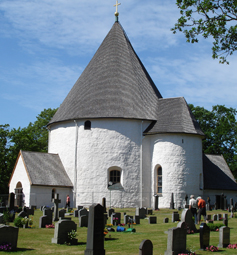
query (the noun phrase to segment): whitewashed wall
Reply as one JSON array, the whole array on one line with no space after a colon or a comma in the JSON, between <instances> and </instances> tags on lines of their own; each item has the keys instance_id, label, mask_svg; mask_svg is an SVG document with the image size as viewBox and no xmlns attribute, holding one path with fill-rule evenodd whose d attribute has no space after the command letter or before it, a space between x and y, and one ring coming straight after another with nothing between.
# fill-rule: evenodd
<instances>
[{"instance_id":1,"label":"whitewashed wall","mask_svg":"<svg viewBox=\"0 0 237 255\"><path fill-rule=\"evenodd\" d=\"M49 141L49 153L58 153L67 172L73 183L77 183L75 190L76 194L76 202L75 206L80 204L85 205L92 203L100 203L105 196L109 205L111 196L111 204L116 207L132 207L141 205L141 190L142 186L140 183L142 170L141 167L142 133L148 125L148 122L143 123L142 121L117 119L118 120L102 119L99 120L91 120L91 130L84 130L84 123L86 120L61 124L53 125L50 130ZM116 167L121 169L122 173L122 190L109 192L108 188L109 176L109 168ZM78 153L75 161L75 151ZM77 170L75 175L75 168ZM75 176L77 181L75 182Z\"/></svg>"},{"instance_id":2,"label":"whitewashed wall","mask_svg":"<svg viewBox=\"0 0 237 255\"><path fill-rule=\"evenodd\" d=\"M161 134L150 137L151 143L155 145L152 154L152 165L151 169L152 173L152 183L151 188L153 195L156 191L156 178L155 169L158 164L162 166L163 190L162 195L159 199L159 208L170 207L171 193L174 193L174 197L175 207L183 206L183 202L186 194L190 195L193 194L197 194L202 195L202 190L200 190L200 176L202 176L202 141L201 136L180 134ZM154 197L152 202L154 204Z\"/></svg>"},{"instance_id":3,"label":"whitewashed wall","mask_svg":"<svg viewBox=\"0 0 237 255\"><path fill-rule=\"evenodd\" d=\"M13 192L14 193L15 193L15 189L18 182L21 182L23 190L22 189L23 195L23 201L24 199L25 206L29 206L30 194L30 182L23 162L22 156L20 156L14 172L10 182L9 189L9 193Z\"/></svg>"}]
</instances>

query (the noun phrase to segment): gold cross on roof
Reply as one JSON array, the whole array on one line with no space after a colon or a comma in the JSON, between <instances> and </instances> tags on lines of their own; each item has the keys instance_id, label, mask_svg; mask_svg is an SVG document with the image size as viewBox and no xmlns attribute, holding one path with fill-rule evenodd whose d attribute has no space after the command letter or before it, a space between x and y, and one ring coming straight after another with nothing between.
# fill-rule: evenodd
<instances>
[{"instance_id":1,"label":"gold cross on roof","mask_svg":"<svg viewBox=\"0 0 237 255\"><path fill-rule=\"evenodd\" d=\"M116 0L116 4L113 6L116 6L116 9L115 16L118 16L119 15L118 10L118 6L122 4L117 2L119 1L117 0Z\"/></svg>"}]
</instances>

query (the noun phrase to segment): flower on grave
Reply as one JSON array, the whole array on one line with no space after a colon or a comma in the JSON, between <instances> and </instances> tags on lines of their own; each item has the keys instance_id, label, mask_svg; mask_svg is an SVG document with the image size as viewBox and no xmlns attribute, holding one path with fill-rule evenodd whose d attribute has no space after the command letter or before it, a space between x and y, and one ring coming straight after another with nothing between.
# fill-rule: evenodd
<instances>
[{"instance_id":1,"label":"flower on grave","mask_svg":"<svg viewBox=\"0 0 237 255\"><path fill-rule=\"evenodd\" d=\"M105 228L103 233L105 237L106 234L108 234L108 230Z\"/></svg>"},{"instance_id":2,"label":"flower on grave","mask_svg":"<svg viewBox=\"0 0 237 255\"><path fill-rule=\"evenodd\" d=\"M219 232L219 230L220 229L216 228L216 232Z\"/></svg>"},{"instance_id":3,"label":"flower on grave","mask_svg":"<svg viewBox=\"0 0 237 255\"><path fill-rule=\"evenodd\" d=\"M11 243L5 242L1 244L0 245L0 251L11 251L12 247L11 248Z\"/></svg>"},{"instance_id":4,"label":"flower on grave","mask_svg":"<svg viewBox=\"0 0 237 255\"><path fill-rule=\"evenodd\" d=\"M72 230L71 232L68 232L68 239L73 240L71 239L75 239L77 235L76 230Z\"/></svg>"},{"instance_id":5,"label":"flower on grave","mask_svg":"<svg viewBox=\"0 0 237 255\"><path fill-rule=\"evenodd\" d=\"M106 224L107 227L112 227L114 225L112 224Z\"/></svg>"},{"instance_id":6,"label":"flower on grave","mask_svg":"<svg viewBox=\"0 0 237 255\"><path fill-rule=\"evenodd\" d=\"M237 244L229 244L227 247L227 249L237 249Z\"/></svg>"},{"instance_id":7,"label":"flower on grave","mask_svg":"<svg viewBox=\"0 0 237 255\"><path fill-rule=\"evenodd\" d=\"M217 252L218 252L218 247L212 245L208 247L206 247L206 251Z\"/></svg>"},{"instance_id":8,"label":"flower on grave","mask_svg":"<svg viewBox=\"0 0 237 255\"><path fill-rule=\"evenodd\" d=\"M28 219L28 223L31 227L33 224L33 217Z\"/></svg>"},{"instance_id":9,"label":"flower on grave","mask_svg":"<svg viewBox=\"0 0 237 255\"><path fill-rule=\"evenodd\" d=\"M22 217L21 223L24 225L26 225L27 224L29 219L28 219L26 215L23 219Z\"/></svg>"},{"instance_id":10,"label":"flower on grave","mask_svg":"<svg viewBox=\"0 0 237 255\"><path fill-rule=\"evenodd\" d=\"M46 228L55 228L54 224L48 224L50 225L45 225Z\"/></svg>"},{"instance_id":11,"label":"flower on grave","mask_svg":"<svg viewBox=\"0 0 237 255\"><path fill-rule=\"evenodd\" d=\"M118 218L113 217L115 218L112 219L116 222L118 222Z\"/></svg>"}]
</instances>

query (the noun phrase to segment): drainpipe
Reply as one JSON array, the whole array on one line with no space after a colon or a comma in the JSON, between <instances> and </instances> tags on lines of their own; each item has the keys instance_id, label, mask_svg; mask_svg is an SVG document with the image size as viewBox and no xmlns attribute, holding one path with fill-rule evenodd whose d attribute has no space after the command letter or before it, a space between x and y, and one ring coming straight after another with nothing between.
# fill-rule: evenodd
<instances>
[{"instance_id":1,"label":"drainpipe","mask_svg":"<svg viewBox=\"0 0 237 255\"><path fill-rule=\"evenodd\" d=\"M77 153L78 137L78 125L76 120L74 120L75 126L75 155L74 170L74 183L73 194L73 198L74 208L76 207L76 203L77 187Z\"/></svg>"}]
</instances>

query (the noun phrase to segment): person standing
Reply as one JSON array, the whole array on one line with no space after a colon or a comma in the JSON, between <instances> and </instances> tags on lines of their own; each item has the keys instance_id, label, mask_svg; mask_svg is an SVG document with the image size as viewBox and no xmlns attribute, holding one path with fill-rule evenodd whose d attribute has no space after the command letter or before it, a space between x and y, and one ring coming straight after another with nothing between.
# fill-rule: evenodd
<instances>
[{"instance_id":1,"label":"person standing","mask_svg":"<svg viewBox=\"0 0 237 255\"><path fill-rule=\"evenodd\" d=\"M194 199L194 195L192 195L190 196L189 205L189 209L190 209L195 220L195 224L197 224L197 211L198 207L197 204L197 200Z\"/></svg>"},{"instance_id":2,"label":"person standing","mask_svg":"<svg viewBox=\"0 0 237 255\"><path fill-rule=\"evenodd\" d=\"M66 202L66 208L69 208L70 206L70 199L69 195L67 195Z\"/></svg>"},{"instance_id":3,"label":"person standing","mask_svg":"<svg viewBox=\"0 0 237 255\"><path fill-rule=\"evenodd\" d=\"M204 217L205 222L206 220L206 204L205 200L200 197L197 198L198 206L199 210L198 211L198 224L200 224L201 216L202 214Z\"/></svg>"}]
</instances>

